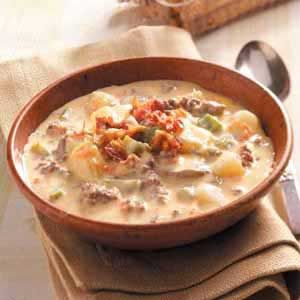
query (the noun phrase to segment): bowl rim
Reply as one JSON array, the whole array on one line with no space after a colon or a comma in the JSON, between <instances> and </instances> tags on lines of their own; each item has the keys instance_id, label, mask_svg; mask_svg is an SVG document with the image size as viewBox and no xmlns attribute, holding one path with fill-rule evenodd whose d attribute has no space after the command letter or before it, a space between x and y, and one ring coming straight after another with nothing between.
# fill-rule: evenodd
<instances>
[{"instance_id":1,"label":"bowl rim","mask_svg":"<svg viewBox=\"0 0 300 300\"><path fill-rule=\"evenodd\" d=\"M85 225L89 227L98 226L106 228L121 230L160 230L171 226L180 225L188 225L196 221L208 219L215 217L226 212L234 210L239 206L246 203L252 199L256 199L265 195L267 191L280 177L287 165L292 154L293 142L293 137L292 126L288 115L283 105L277 96L257 81L249 78L234 69L198 59L185 58L161 56L153 57L141 57L116 60L87 67L81 69L70 73L56 80L38 93L32 97L30 101L26 102L17 114L11 126L7 140L6 157L8 166L14 180L24 196L43 214L45 210L52 216L69 219L68 223L80 225ZM180 219L154 223L143 223L139 224L110 222L90 219L64 211L53 204L39 197L22 178L16 166L16 156L21 153L16 153L14 147L17 133L21 121L34 103L38 101L49 91L60 83L77 75L95 70L101 67L107 67L116 63L125 63L133 61L138 61L145 62L145 60L152 61L158 61L162 59L171 62L178 61L192 63L199 63L213 68L231 72L238 76L259 86L264 92L270 96L280 110L286 127L287 141L281 158L272 171L266 178L245 194L231 202L207 212L197 214Z\"/></svg>"}]
</instances>

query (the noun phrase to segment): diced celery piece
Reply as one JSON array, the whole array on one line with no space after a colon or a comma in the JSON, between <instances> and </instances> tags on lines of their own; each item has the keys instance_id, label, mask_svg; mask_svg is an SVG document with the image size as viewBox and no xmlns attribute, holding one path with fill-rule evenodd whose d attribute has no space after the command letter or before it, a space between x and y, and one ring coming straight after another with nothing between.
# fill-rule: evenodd
<instances>
[{"instance_id":1,"label":"diced celery piece","mask_svg":"<svg viewBox=\"0 0 300 300\"><path fill-rule=\"evenodd\" d=\"M156 130L158 130L158 128L156 127L148 127L144 132L144 142L150 144L155 134Z\"/></svg>"},{"instance_id":2,"label":"diced celery piece","mask_svg":"<svg viewBox=\"0 0 300 300\"><path fill-rule=\"evenodd\" d=\"M56 200L63 196L64 194L64 192L60 189L58 189L54 191L49 195L49 199L52 201Z\"/></svg>"},{"instance_id":3,"label":"diced celery piece","mask_svg":"<svg viewBox=\"0 0 300 300\"><path fill-rule=\"evenodd\" d=\"M68 117L70 110L69 108L65 108L59 116L59 119L62 121L64 121L68 119Z\"/></svg>"},{"instance_id":4,"label":"diced celery piece","mask_svg":"<svg viewBox=\"0 0 300 300\"><path fill-rule=\"evenodd\" d=\"M37 142L37 143L32 144L31 147L31 151L36 154L44 156L46 156L50 153L48 151L44 146Z\"/></svg>"},{"instance_id":5,"label":"diced celery piece","mask_svg":"<svg viewBox=\"0 0 300 300\"><path fill-rule=\"evenodd\" d=\"M223 129L223 125L222 124L218 119L218 118L213 116L210 114L205 114L204 118L198 119L197 125L206 129L212 132L217 132L222 130Z\"/></svg>"},{"instance_id":6,"label":"diced celery piece","mask_svg":"<svg viewBox=\"0 0 300 300\"><path fill-rule=\"evenodd\" d=\"M124 139L123 140L123 144L124 142L125 149L128 154L133 154L131 153L139 154L147 150L148 146L147 144L137 141L133 139L127 135L126 135Z\"/></svg>"}]
</instances>

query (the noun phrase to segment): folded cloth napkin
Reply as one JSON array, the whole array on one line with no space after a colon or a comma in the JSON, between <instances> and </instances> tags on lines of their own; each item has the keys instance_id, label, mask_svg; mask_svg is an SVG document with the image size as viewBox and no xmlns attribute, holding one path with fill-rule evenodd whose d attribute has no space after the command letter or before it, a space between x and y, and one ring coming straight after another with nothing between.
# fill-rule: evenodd
<instances>
[{"instance_id":1,"label":"folded cloth napkin","mask_svg":"<svg viewBox=\"0 0 300 300\"><path fill-rule=\"evenodd\" d=\"M219 234L191 245L161 251L143 252L123 251L86 242L70 230L59 226L41 214L36 212L38 228L49 260L49 264L58 300L113 300L117 299L132 300L144 299L155 300L202 300L217 299L298 299L299 295L300 248L298 242L272 207L268 199L264 199L258 209L238 224ZM0 126L5 139L13 117L20 106L42 88L60 76L85 66L125 57L146 56L175 56L200 58L195 46L189 34L181 29L166 27L140 27L110 41L93 44L53 54L45 54L33 58L4 63L0 67Z\"/></svg>"}]
</instances>

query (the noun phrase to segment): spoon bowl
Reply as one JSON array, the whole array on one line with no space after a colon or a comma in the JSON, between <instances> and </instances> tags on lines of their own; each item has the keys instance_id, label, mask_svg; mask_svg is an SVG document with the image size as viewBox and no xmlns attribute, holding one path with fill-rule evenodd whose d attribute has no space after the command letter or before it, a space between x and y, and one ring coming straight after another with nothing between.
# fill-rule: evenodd
<instances>
[{"instance_id":1,"label":"spoon bowl","mask_svg":"<svg viewBox=\"0 0 300 300\"><path fill-rule=\"evenodd\" d=\"M241 50L238 56L236 61L235 68L244 74L251 78L256 80L264 85L282 100L285 100L289 93L290 89L290 79L289 74L285 65L282 59L278 54L272 47L265 43L261 41L251 41L244 46Z\"/></svg>"}]
</instances>

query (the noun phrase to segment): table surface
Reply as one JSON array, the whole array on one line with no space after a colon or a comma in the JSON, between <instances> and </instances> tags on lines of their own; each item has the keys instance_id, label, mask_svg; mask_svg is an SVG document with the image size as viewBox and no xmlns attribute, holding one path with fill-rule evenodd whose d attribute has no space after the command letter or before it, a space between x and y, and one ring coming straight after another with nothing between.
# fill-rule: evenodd
<instances>
[{"instance_id":1,"label":"table surface","mask_svg":"<svg viewBox=\"0 0 300 300\"><path fill-rule=\"evenodd\" d=\"M115 0L47 0L0 0L0 62L37 53L43 49L55 49L75 46L98 41L123 32L132 26L124 21L112 21L111 17L115 12L117 4ZM286 104L294 125L295 137L295 153L299 154L300 146L300 123L296 121L300 114L300 89L296 89L300 78L300 27L299 23L300 11L300 1L293 1L251 16L195 40L197 46L204 59L228 66L233 66L235 58L242 46L250 40L263 40L270 43L283 57L291 74L292 84L291 94ZM44 255L42 248L34 230L31 207L16 193L13 201L9 202L6 208L2 208L0 224L0 288L1 300L48 300L53 299L53 293ZM300 175L300 156L294 156L296 168ZM0 209L1 203L5 199L0 199Z\"/></svg>"}]
</instances>

